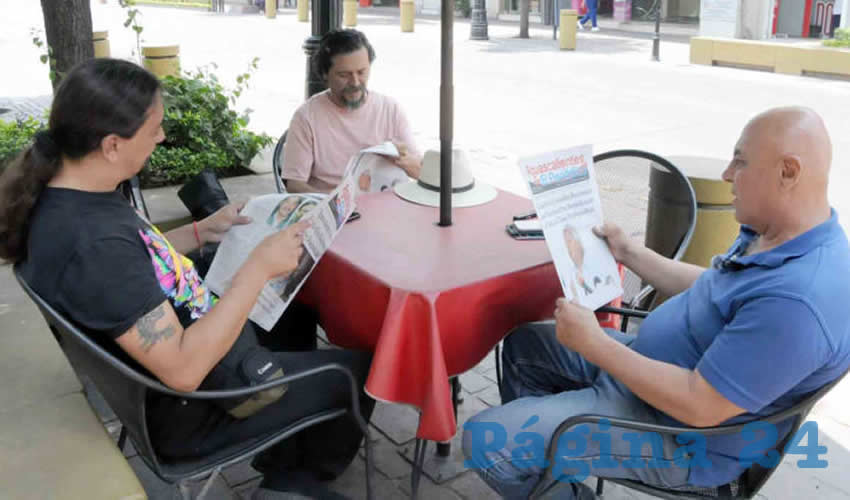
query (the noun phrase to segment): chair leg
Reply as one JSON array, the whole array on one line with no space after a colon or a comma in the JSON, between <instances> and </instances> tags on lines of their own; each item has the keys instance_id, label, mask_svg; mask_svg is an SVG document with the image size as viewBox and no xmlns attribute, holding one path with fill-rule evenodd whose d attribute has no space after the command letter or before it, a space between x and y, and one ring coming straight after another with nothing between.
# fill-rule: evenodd
<instances>
[{"instance_id":1,"label":"chair leg","mask_svg":"<svg viewBox=\"0 0 850 500\"><path fill-rule=\"evenodd\" d=\"M598 496L602 496L603 494L604 480L601 478L597 478L596 491L596 495Z\"/></svg>"},{"instance_id":2,"label":"chair leg","mask_svg":"<svg viewBox=\"0 0 850 500\"><path fill-rule=\"evenodd\" d=\"M364 445L366 477L366 496L367 500L373 500L372 484L373 471L372 471L371 442L370 435L367 428L364 437Z\"/></svg>"},{"instance_id":3,"label":"chair leg","mask_svg":"<svg viewBox=\"0 0 850 500\"><path fill-rule=\"evenodd\" d=\"M458 405L463 404L464 400L462 393L462 387L461 382L459 376L455 376L451 381L452 397L455 414L457 416L457 409Z\"/></svg>"},{"instance_id":4,"label":"chair leg","mask_svg":"<svg viewBox=\"0 0 850 500\"><path fill-rule=\"evenodd\" d=\"M214 469L202 488L199 494L195 500L203 500L206 495L211 487L214 481L222 470L222 466L219 466Z\"/></svg>"},{"instance_id":5,"label":"chair leg","mask_svg":"<svg viewBox=\"0 0 850 500\"><path fill-rule=\"evenodd\" d=\"M126 441L127 433L126 426L125 428L122 423L122 427L120 432L118 441L117 445L120 450L123 454L125 441Z\"/></svg>"},{"instance_id":6,"label":"chair leg","mask_svg":"<svg viewBox=\"0 0 850 500\"><path fill-rule=\"evenodd\" d=\"M497 380L497 387L501 395L502 370L501 369L501 358L500 354L501 348L501 342L496 344L494 352L495 356L495 364Z\"/></svg>"},{"instance_id":7,"label":"chair leg","mask_svg":"<svg viewBox=\"0 0 850 500\"><path fill-rule=\"evenodd\" d=\"M416 500L418 492L418 489L423 469L427 444L427 440L417 438L414 451L414 459L413 468L411 476L411 499Z\"/></svg>"}]
</instances>

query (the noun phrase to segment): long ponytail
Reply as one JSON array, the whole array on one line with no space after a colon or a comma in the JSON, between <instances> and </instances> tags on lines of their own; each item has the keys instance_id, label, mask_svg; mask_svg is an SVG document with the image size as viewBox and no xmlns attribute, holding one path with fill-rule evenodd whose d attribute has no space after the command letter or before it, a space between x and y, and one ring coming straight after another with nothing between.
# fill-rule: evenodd
<instances>
[{"instance_id":1,"label":"long ponytail","mask_svg":"<svg viewBox=\"0 0 850 500\"><path fill-rule=\"evenodd\" d=\"M0 258L10 264L26 259L30 218L40 195L48 183L62 168L63 158L77 160L99 148L103 138L110 134L116 134L124 138L131 138L142 125L160 87L159 80L145 69L127 61L103 58L85 61L71 70L57 89L52 106L48 129L36 134L32 145L22 152L0 175Z\"/></svg>"},{"instance_id":2,"label":"long ponytail","mask_svg":"<svg viewBox=\"0 0 850 500\"><path fill-rule=\"evenodd\" d=\"M0 258L9 262L16 262L26 255L29 220L32 210L46 184L54 177L61 167L61 156L48 131L41 131L36 134L33 144L22 152L6 169L0 179Z\"/></svg>"}]
</instances>

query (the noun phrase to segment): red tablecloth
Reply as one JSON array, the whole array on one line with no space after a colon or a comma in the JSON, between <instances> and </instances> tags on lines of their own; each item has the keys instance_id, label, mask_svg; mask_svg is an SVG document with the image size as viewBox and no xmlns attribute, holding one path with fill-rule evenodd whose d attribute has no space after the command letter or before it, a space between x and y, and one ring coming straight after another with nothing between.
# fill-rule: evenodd
<instances>
[{"instance_id":1,"label":"red tablecloth","mask_svg":"<svg viewBox=\"0 0 850 500\"><path fill-rule=\"evenodd\" d=\"M457 432L447 377L464 372L477 364L508 331L519 324L552 316L556 298L563 294L551 258L544 241L518 241L509 237L504 229L514 215L532 211L531 201L500 190L496 200L484 205L453 210L453 226L444 229L435 225L439 218L438 209L409 203L388 192L361 196L357 208L363 218L345 225L300 292L300 301L317 308L321 324L333 343L347 347L374 350L374 359L365 389L376 399L413 405L422 410L417 437L437 441L447 441Z\"/></svg>"}]
</instances>

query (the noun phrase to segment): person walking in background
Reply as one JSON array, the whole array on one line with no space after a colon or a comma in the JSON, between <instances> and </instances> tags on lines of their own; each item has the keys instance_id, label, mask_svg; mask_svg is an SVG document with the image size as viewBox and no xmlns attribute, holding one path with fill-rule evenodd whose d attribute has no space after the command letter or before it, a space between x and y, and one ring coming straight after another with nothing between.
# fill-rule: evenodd
<instances>
[{"instance_id":1,"label":"person walking in background","mask_svg":"<svg viewBox=\"0 0 850 500\"><path fill-rule=\"evenodd\" d=\"M835 0L833 5L831 30L830 31L830 38L835 38L835 34L836 30L840 27L840 22L842 14L842 11L844 0Z\"/></svg>"},{"instance_id":2,"label":"person walking in background","mask_svg":"<svg viewBox=\"0 0 850 500\"><path fill-rule=\"evenodd\" d=\"M580 30L584 30L584 23L585 25L589 19L592 26L591 31L599 31L597 24L597 14L598 0L583 0L582 2L587 9L587 13L581 17L578 21L578 27Z\"/></svg>"}]
</instances>

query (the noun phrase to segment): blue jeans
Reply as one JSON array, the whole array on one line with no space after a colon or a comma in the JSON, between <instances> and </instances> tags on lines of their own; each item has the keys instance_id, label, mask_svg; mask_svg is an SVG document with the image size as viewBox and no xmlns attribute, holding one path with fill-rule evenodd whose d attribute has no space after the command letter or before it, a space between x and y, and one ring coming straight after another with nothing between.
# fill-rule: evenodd
<instances>
[{"instance_id":1,"label":"blue jeans","mask_svg":"<svg viewBox=\"0 0 850 500\"><path fill-rule=\"evenodd\" d=\"M527 498L545 472L542 466L522 457L530 442L520 433L537 433L543 437L544 450L548 450L551 439L557 427L568 417L581 414L590 414L638 420L642 422L663 424L661 413L642 401L625 386L576 353L565 348L556 340L554 322L523 324L505 339L503 353L503 377L501 391L503 406L490 408L473 417L464 425L463 446L465 455L485 482L505 498ZM688 468L677 466L673 459L673 451L679 446L671 436L661 436L652 446L645 441L634 451L635 432L610 426L606 429L596 425L583 424L574 428L573 436L587 436L580 439L585 446L560 441L563 451L555 461L561 464L555 477L581 474L573 465L580 461L585 473L592 476L633 479L672 488L687 485ZM485 446L481 435L474 437L476 424L491 425L496 422L505 428L507 438L502 449ZM608 335L628 346L635 337L612 330L607 330ZM565 495L558 498L574 498L572 488L562 488ZM650 468L645 466L649 457L657 459Z\"/></svg>"},{"instance_id":2,"label":"blue jeans","mask_svg":"<svg viewBox=\"0 0 850 500\"><path fill-rule=\"evenodd\" d=\"M592 22L592 27L597 27L597 14L598 0L585 0L588 11L586 14L579 19L579 23L583 25L589 20L593 21Z\"/></svg>"}]
</instances>

